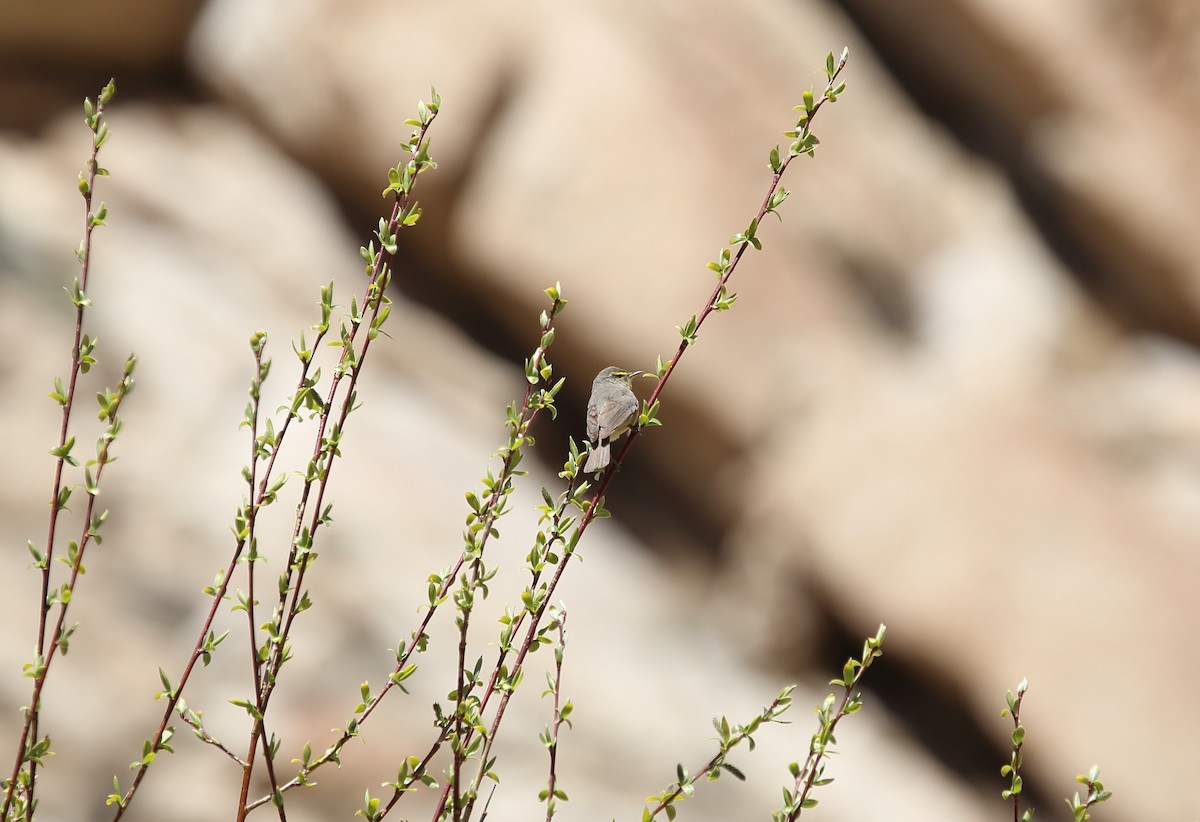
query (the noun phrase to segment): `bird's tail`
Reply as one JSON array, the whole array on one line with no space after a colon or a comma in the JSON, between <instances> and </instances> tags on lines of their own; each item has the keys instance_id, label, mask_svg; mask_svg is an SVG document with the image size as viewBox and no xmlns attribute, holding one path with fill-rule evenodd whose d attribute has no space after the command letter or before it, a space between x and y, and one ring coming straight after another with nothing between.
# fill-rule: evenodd
<instances>
[{"instance_id":1,"label":"bird's tail","mask_svg":"<svg viewBox=\"0 0 1200 822\"><path fill-rule=\"evenodd\" d=\"M589 473L602 470L608 466L610 461L610 447L608 441L604 441L600 444L594 446L587 460L583 469L585 473Z\"/></svg>"}]
</instances>

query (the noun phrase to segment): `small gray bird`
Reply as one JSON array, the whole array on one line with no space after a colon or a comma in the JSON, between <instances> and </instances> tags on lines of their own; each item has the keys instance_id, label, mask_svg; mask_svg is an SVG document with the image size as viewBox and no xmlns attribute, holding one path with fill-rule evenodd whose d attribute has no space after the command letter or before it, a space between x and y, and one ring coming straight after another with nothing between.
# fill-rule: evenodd
<instances>
[{"instance_id":1,"label":"small gray bird","mask_svg":"<svg viewBox=\"0 0 1200 822\"><path fill-rule=\"evenodd\" d=\"M587 407L587 433L593 447L583 470L587 472L599 471L607 467L610 461L610 443L624 434L636 420L639 409L639 402L631 387L631 380L645 372L639 371L628 371L615 366L610 366L603 369L593 381L592 393Z\"/></svg>"}]
</instances>

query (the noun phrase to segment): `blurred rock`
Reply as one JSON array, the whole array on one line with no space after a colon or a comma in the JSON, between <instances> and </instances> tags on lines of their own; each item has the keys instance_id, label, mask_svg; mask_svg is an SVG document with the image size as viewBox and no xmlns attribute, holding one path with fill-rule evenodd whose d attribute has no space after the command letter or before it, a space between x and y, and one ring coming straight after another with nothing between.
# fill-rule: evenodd
<instances>
[{"instance_id":1,"label":"blurred rock","mask_svg":"<svg viewBox=\"0 0 1200 822\"><path fill-rule=\"evenodd\" d=\"M5 27L0 30L0 49L8 61L19 61L44 67L87 66L102 72L107 68L163 65L176 62L196 16L203 5L199 0L161 4L127 0L99 4L78 0L59 0L51 4L16 3L5 5Z\"/></svg>"},{"instance_id":2,"label":"blurred rock","mask_svg":"<svg viewBox=\"0 0 1200 822\"><path fill-rule=\"evenodd\" d=\"M64 109L79 104L85 95L93 95L108 77L120 75L126 99L133 88L146 97L177 93L187 84L182 69L182 49L203 4L200 0L179 0L167 3L148 3L141 0L116 0L99 4L84 0L55 0L47 3L5 2L0 27L0 129L35 133Z\"/></svg>"},{"instance_id":3,"label":"blurred rock","mask_svg":"<svg viewBox=\"0 0 1200 822\"><path fill-rule=\"evenodd\" d=\"M1068 270L1109 312L1134 326L1170 334L1194 344L1200 341L1200 238L1195 229L1195 216L1200 210L1200 158L1191 148L1200 120L1198 44L1200 40L1200 7L1182 0L1157 0L1144 4L1113 0L1046 3L1028 0L1014 4L995 0L919 1L902 6L878 0L839 0L873 46L882 53L910 96L967 144L1002 167L1035 221L1033 230L1067 262Z\"/></svg>"},{"instance_id":4,"label":"blurred rock","mask_svg":"<svg viewBox=\"0 0 1200 822\"><path fill-rule=\"evenodd\" d=\"M96 718L55 735L71 750L98 798L153 721L154 668L180 655L205 603L195 592L223 561L247 445L237 427L249 375L248 334L265 326L276 360L271 409L287 394L290 339L314 320L318 285L334 278L342 304L359 285L356 248L374 226L385 169L397 163L415 103L435 83L445 101L432 135L439 171L420 180L425 219L404 240L396 314L368 372L335 479L336 512L278 728L292 746L342 723L361 680L383 681L388 653L423 600L424 575L451 562L463 503L502 434L501 409L522 391L519 371L547 285L560 280L569 301L554 347L556 373L569 377L560 422L538 429L539 454L499 550L523 556L541 484L550 487L596 368L614 362L647 369L679 345L674 327L702 307L714 281L704 264L752 216L770 180L765 158L828 50L851 44L848 94L819 115L820 150L790 169L783 224L769 219L735 277L736 310L712 317L664 393L663 426L642 436L609 495L615 516L585 540L586 562L563 584L573 630L566 675L578 717L563 764L571 815L604 819L666 785L678 760L693 768L710 755L708 716L748 717L795 676L817 684L796 702L820 702L831 670L883 621L890 635L865 711L838 734L845 748L820 799L829 819L993 818L1009 724L997 717L1006 690L1029 677L1027 785L1040 806L1055 805L1094 761L1117 796L1105 818L1176 819L1194 811L1175 786L1200 714L1179 688L1143 710L1145 670L1195 676L1188 632L1200 510L1197 262L1194 50L1200 19L1185 1L1040 3L842 1L836 10L767 0L647 4L279 2L212 0L190 31L186 56L157 51L163 66L181 60L213 105L116 104L103 193L114 215L98 237L94 325L106 348L100 375L111 381L126 349L139 350L139 385L105 499L115 514L79 604L84 625L64 669L105 672L79 700ZM56 420L40 398L63 363L69 325L59 286L70 281L79 205L72 183L87 143L75 109L36 146L12 137L0 144L0 335L4 418L21 436L0 485L0 533L11 546L39 531ZM288 805L299 819L346 813L428 729L427 716L397 706L348 766ZM800 757L811 729L800 716L785 735L764 732L743 786L724 780L687 811L699 820L762 816L773 806L783 763ZM509 775L491 810L500 819L528 817L545 772L536 736L547 707L531 695L512 714L528 731L502 754ZM223 701L246 687L232 653L188 693L229 739L240 739L242 718ZM231 773L190 740L179 748L199 786L188 812L209 819L204 796L230 796ZM0 740L28 695L18 675L25 648L2 644ZM13 637L28 629L32 580L15 550L0 575L2 601L18 604ZM451 658L431 655L412 704L443 699ZM146 813L179 819L170 772L151 777ZM120 665L98 636L102 624L119 639Z\"/></svg>"}]
</instances>

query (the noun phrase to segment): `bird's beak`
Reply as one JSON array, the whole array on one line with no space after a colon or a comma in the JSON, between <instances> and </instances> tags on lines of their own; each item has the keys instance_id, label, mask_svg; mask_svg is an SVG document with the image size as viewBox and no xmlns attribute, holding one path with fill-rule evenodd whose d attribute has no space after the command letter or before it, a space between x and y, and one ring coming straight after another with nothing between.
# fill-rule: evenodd
<instances>
[{"instance_id":1,"label":"bird's beak","mask_svg":"<svg viewBox=\"0 0 1200 822\"><path fill-rule=\"evenodd\" d=\"M638 371L630 372L628 376L631 379L646 374L646 372L638 370Z\"/></svg>"}]
</instances>

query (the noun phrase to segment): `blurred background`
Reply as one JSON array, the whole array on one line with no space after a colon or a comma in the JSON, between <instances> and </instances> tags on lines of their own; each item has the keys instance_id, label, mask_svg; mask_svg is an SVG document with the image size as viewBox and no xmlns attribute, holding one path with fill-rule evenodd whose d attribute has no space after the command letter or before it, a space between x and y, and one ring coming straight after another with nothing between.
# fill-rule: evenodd
<instances>
[{"instance_id":1,"label":"blurred background","mask_svg":"<svg viewBox=\"0 0 1200 822\"><path fill-rule=\"evenodd\" d=\"M439 169L419 182L424 220L404 235L389 333L373 350L331 489L335 507L274 719L284 760L326 745L357 703L359 682L383 685L395 643L417 625L427 577L458 554L464 502L504 437L504 406L522 395L521 359L535 346L544 287L560 281L568 303L551 355L565 386L557 421L540 420L529 472L492 558L504 566L488 605L516 602L542 484L557 494L567 436L579 437L592 375L608 363L650 370L714 286L705 264L755 212L769 184L768 156L808 86L822 87L825 53L850 46L846 94L815 121L822 146L788 170L789 199L735 275L736 307L707 324L664 394L660 427L639 438L562 591L570 631L563 685L577 707L559 757L566 819L634 818L682 764L696 771L713 753L711 716L746 722L788 682L800 682L790 725L761 730L758 751L733 756L749 780L704 784L684 810L691 820L764 819L777 805L789 761L803 758L828 681L881 622L889 626L884 659L868 674L866 709L843 724L817 812L821 820L1000 820L1010 720L1000 717L1006 691L1028 676L1026 787L1042 818L1067 818L1061 800L1093 763L1115 795L1098 820L1182 820L1200 817L1200 805L1182 778L1200 764L1196 595L1200 502L1200 9L1192 0L801 0L415 3L380 0L6 2L0 20L0 398L5 469L0 473L0 761L8 764L28 686L37 584L23 541L44 539L58 407L43 397L66 371L73 313L61 289L74 277L83 213L75 182L90 145L79 103L117 77L98 193L112 213L96 240L88 326L100 355L75 421L82 455L91 453L90 398L136 350L138 384L101 498L112 513L71 610L82 626L52 673L44 724L57 752L43 774L41 819L109 819L102 801L159 721L157 666L177 678L208 601L199 591L227 561L248 444L240 423L252 368L248 336L263 327L275 360L266 407L281 404L297 374L289 346L317 317L318 286L332 279L341 305L363 287L358 252L388 204L379 197L419 100L436 84L444 105L431 134ZM430 705L451 690L448 613L409 697L396 696L317 789L289 794L290 820L346 818L432 736ZM181 728L176 754L155 764L131 819L228 819L240 772ZM490 819L538 819L547 764L536 734L551 715L535 671L513 708ZM186 693L218 738L244 750L244 714L226 701L249 694L242 621L221 615L234 634ZM274 579L294 497L284 497L266 567ZM478 653L491 658L492 623L479 621ZM294 471L314 430L297 430Z\"/></svg>"}]
</instances>

